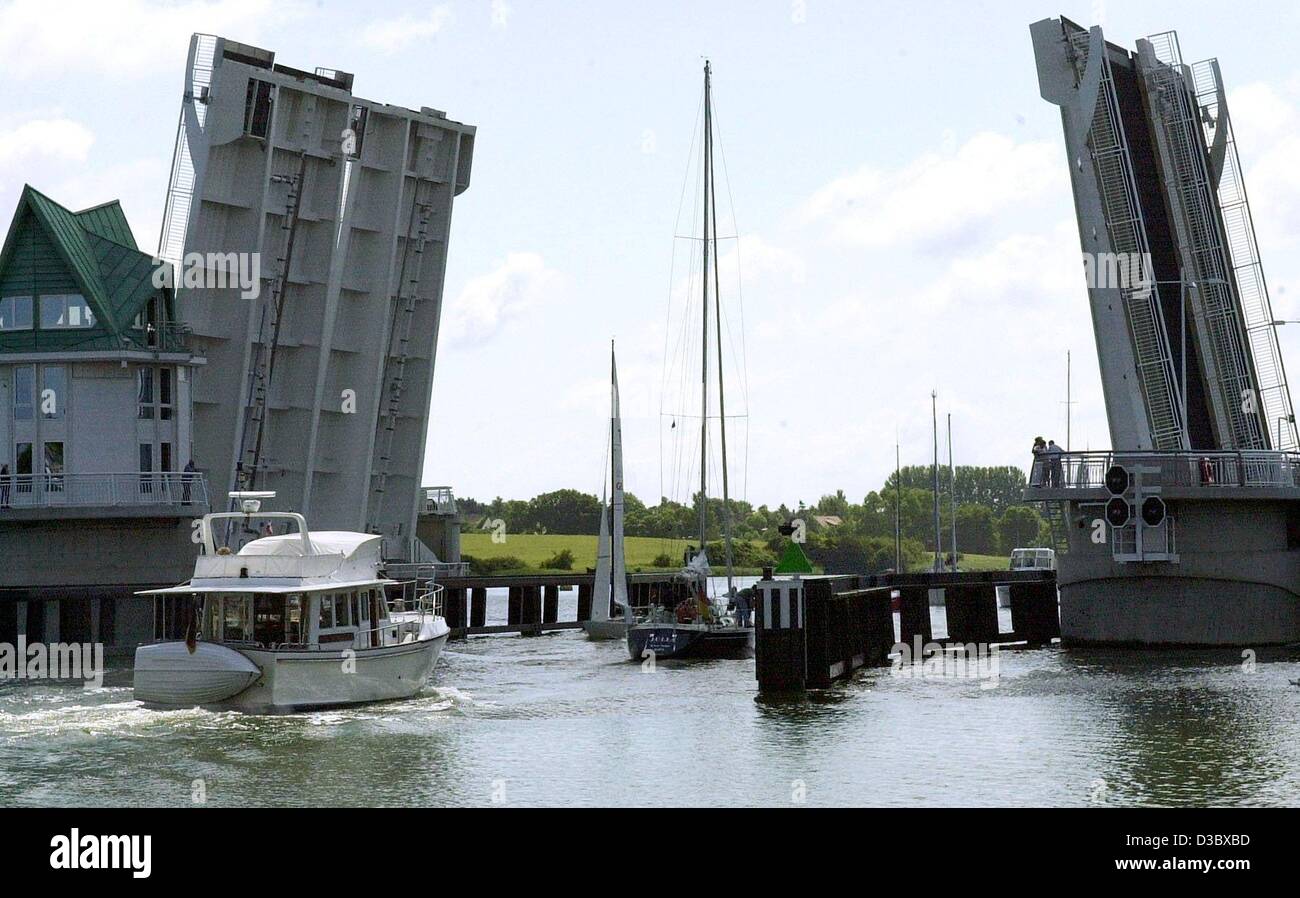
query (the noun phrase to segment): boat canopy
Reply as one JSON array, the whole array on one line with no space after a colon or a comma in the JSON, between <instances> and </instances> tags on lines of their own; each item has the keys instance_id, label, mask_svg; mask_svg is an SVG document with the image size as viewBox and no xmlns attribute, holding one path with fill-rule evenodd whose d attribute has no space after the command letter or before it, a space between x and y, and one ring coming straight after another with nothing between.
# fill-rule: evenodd
<instances>
[{"instance_id":1,"label":"boat canopy","mask_svg":"<svg viewBox=\"0 0 1300 898\"><path fill-rule=\"evenodd\" d=\"M381 535L342 531L311 531L308 537L311 549L309 554L300 534L294 533L263 537L249 542L238 551L237 556L283 556L302 557L308 554L319 555L340 555L347 559L355 558L361 548L370 546L377 550L382 539Z\"/></svg>"}]
</instances>

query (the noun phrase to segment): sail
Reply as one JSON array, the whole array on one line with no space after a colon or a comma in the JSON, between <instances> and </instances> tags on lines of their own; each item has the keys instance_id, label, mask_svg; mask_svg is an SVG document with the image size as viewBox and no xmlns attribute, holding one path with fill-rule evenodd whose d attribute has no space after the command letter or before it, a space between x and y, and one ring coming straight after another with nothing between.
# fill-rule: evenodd
<instances>
[{"instance_id":1,"label":"sail","mask_svg":"<svg viewBox=\"0 0 1300 898\"><path fill-rule=\"evenodd\" d=\"M624 496L621 439L621 419L617 375L613 348L611 344L611 452L613 488L612 497L612 518L613 522L612 545L612 563L613 601L624 609L626 618L629 607L624 549Z\"/></svg>"},{"instance_id":2,"label":"sail","mask_svg":"<svg viewBox=\"0 0 1300 898\"><path fill-rule=\"evenodd\" d=\"M610 533L608 508L602 495L601 516L590 620L603 622L609 620L611 573Z\"/></svg>"}]
</instances>

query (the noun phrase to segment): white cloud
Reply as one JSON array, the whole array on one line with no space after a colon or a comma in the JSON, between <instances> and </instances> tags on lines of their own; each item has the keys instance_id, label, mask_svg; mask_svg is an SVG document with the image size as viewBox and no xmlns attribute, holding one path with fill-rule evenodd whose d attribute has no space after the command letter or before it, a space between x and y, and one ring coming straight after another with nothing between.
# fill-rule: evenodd
<instances>
[{"instance_id":1,"label":"white cloud","mask_svg":"<svg viewBox=\"0 0 1300 898\"><path fill-rule=\"evenodd\" d=\"M719 262L723 280L734 284L737 273L737 266L745 284L770 278L775 276L786 278L795 283L803 283L806 273L804 260L798 252L773 244L758 234L747 234L734 241L729 241L730 248L720 253Z\"/></svg>"},{"instance_id":2,"label":"white cloud","mask_svg":"<svg viewBox=\"0 0 1300 898\"><path fill-rule=\"evenodd\" d=\"M483 343L492 338L512 321L524 316L535 305L558 300L563 278L560 273L548 267L540 253L520 252L510 254L489 273L471 278L443 314L442 330L448 342L463 344Z\"/></svg>"},{"instance_id":3,"label":"white cloud","mask_svg":"<svg viewBox=\"0 0 1300 898\"><path fill-rule=\"evenodd\" d=\"M1293 126L1296 118L1296 113L1293 100L1282 96L1270 85L1262 83L1253 83L1231 91L1228 100L1234 133L1239 139L1256 140L1270 136Z\"/></svg>"},{"instance_id":4,"label":"white cloud","mask_svg":"<svg viewBox=\"0 0 1300 898\"><path fill-rule=\"evenodd\" d=\"M805 224L824 223L836 239L853 245L887 247L912 244L923 247L962 239L1004 210L1019 207L1053 189L1062 189L1060 148L1053 142L1041 141L1019 143L1006 136L988 132L977 134L958 148L927 153L896 171L886 171L867 165L822 187L806 202L799 216Z\"/></svg>"},{"instance_id":5,"label":"white cloud","mask_svg":"<svg viewBox=\"0 0 1300 898\"><path fill-rule=\"evenodd\" d=\"M33 160L54 160L84 162L95 139L94 133L85 125L67 118L44 118L27 121L8 131L0 131L0 179L4 178L7 170L12 168L16 169Z\"/></svg>"},{"instance_id":6,"label":"white cloud","mask_svg":"<svg viewBox=\"0 0 1300 898\"><path fill-rule=\"evenodd\" d=\"M301 4L284 0L181 0L177 2L152 2L148 0L63 0L54 11L46 0L15 0L0 8L0 72L8 78L27 79L50 73L91 71L97 74L139 75L158 71L174 74L188 50L190 34L197 32L229 34L249 42L300 13Z\"/></svg>"},{"instance_id":7,"label":"white cloud","mask_svg":"<svg viewBox=\"0 0 1300 898\"><path fill-rule=\"evenodd\" d=\"M415 42L429 39L440 33L452 17L451 7L445 4L435 6L425 15L420 17L404 16L373 22L365 28L362 34L362 40L367 46L388 53L403 49Z\"/></svg>"}]
</instances>

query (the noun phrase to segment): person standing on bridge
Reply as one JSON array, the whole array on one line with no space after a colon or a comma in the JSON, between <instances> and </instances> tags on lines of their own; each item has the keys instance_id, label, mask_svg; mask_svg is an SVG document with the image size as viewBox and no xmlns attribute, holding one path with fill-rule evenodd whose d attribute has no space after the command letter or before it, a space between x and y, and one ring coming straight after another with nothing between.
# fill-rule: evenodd
<instances>
[{"instance_id":1,"label":"person standing on bridge","mask_svg":"<svg viewBox=\"0 0 1300 898\"><path fill-rule=\"evenodd\" d=\"M1064 450L1052 440L1049 440L1046 450L1046 457L1048 461L1048 479L1050 487L1059 488L1062 484L1062 472L1063 464L1061 456L1064 454Z\"/></svg>"},{"instance_id":2,"label":"person standing on bridge","mask_svg":"<svg viewBox=\"0 0 1300 898\"><path fill-rule=\"evenodd\" d=\"M1046 479L1045 456L1047 445L1043 438L1040 436L1035 438L1032 449L1033 457L1029 486L1034 487L1041 487L1045 485Z\"/></svg>"}]
</instances>

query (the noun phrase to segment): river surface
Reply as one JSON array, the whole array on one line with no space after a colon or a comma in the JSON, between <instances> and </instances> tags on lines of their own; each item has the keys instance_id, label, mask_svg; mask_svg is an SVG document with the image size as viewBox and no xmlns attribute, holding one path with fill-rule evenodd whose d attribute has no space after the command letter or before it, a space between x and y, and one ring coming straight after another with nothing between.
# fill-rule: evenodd
<instances>
[{"instance_id":1,"label":"river surface","mask_svg":"<svg viewBox=\"0 0 1300 898\"><path fill-rule=\"evenodd\" d=\"M1054 806L1059 805L1300 805L1300 687L1300 651L1282 650L1244 659L1240 652L1110 652L1051 649L1001 651L995 677L901 677L887 668L866 670L808 699L768 701L757 698L753 661L631 663L622 642L592 643L578 630L537 637L489 637L449 644L430 687L413 700L344 710L266 717L198 710L145 710L132 699L130 663L120 661L97 691L60 683L0 685L0 806L513 805L681 806L686 805ZM489 596L489 621L505 619L505 593ZM573 619L576 592L561 593L561 619Z\"/></svg>"}]
</instances>

